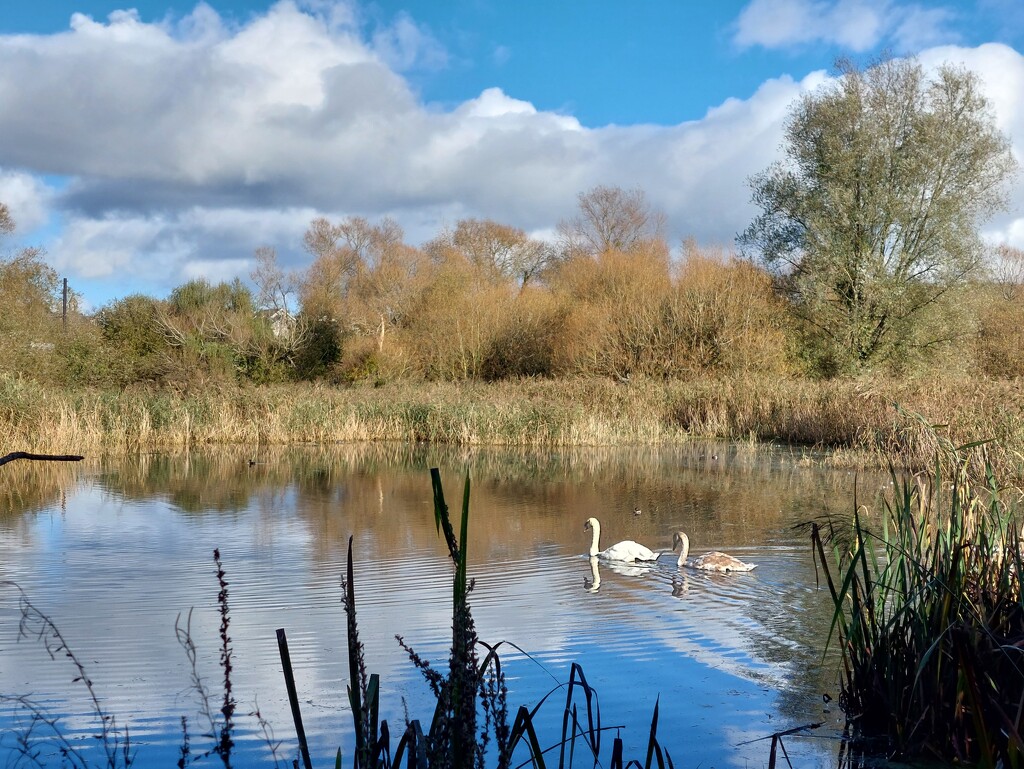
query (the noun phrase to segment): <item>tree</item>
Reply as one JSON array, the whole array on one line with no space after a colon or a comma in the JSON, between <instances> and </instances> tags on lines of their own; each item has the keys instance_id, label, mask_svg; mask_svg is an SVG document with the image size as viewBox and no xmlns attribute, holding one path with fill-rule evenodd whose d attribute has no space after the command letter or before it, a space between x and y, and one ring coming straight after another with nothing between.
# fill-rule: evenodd
<instances>
[{"instance_id":1,"label":"tree","mask_svg":"<svg viewBox=\"0 0 1024 769\"><path fill-rule=\"evenodd\" d=\"M1002 298L1008 301L1013 301L1024 292L1024 250L1003 244L996 249L994 261L991 268L992 278L999 289Z\"/></svg>"},{"instance_id":2,"label":"tree","mask_svg":"<svg viewBox=\"0 0 1024 769\"><path fill-rule=\"evenodd\" d=\"M134 294L114 301L102 308L95 316L100 329L104 343L117 353L117 373L120 377L120 384L137 381L158 381L168 369L170 346L161 321L159 301L140 294Z\"/></svg>"},{"instance_id":3,"label":"tree","mask_svg":"<svg viewBox=\"0 0 1024 769\"><path fill-rule=\"evenodd\" d=\"M14 220L7 205L1 202L0 203L0 234L9 234L14 231L15 227Z\"/></svg>"},{"instance_id":4,"label":"tree","mask_svg":"<svg viewBox=\"0 0 1024 769\"><path fill-rule=\"evenodd\" d=\"M321 376L342 364L348 350L353 349L352 356L358 357L369 351L379 355L383 351L386 332L402 323L410 298L410 286L420 270L421 254L403 242L404 234L397 222L387 216L374 225L362 217L348 217L336 225L323 218L314 219L305 236L305 246L315 259L300 283L301 319L305 325L304 348L297 361L300 374L305 377ZM357 344L372 338L372 344Z\"/></svg>"},{"instance_id":5,"label":"tree","mask_svg":"<svg viewBox=\"0 0 1024 769\"><path fill-rule=\"evenodd\" d=\"M579 212L573 219L559 223L559 228L564 253L570 257L582 255L596 256L609 251L628 253L644 247L652 241L663 239L664 215L651 209L642 190L638 189L630 190L602 185L578 196Z\"/></svg>"},{"instance_id":6,"label":"tree","mask_svg":"<svg viewBox=\"0 0 1024 769\"><path fill-rule=\"evenodd\" d=\"M46 337L48 332L58 328L61 306L61 280L56 271L44 261L45 253L41 248L26 247L7 255L0 254L0 306L5 307L0 322L0 331L19 334L27 344L29 337ZM16 224L7 206L0 202L0 235L14 233ZM77 309L77 298L73 293L70 297L71 310Z\"/></svg>"},{"instance_id":7,"label":"tree","mask_svg":"<svg viewBox=\"0 0 1024 769\"><path fill-rule=\"evenodd\" d=\"M494 284L513 279L521 289L539 275L553 260L553 250L548 244L528 237L523 230L489 220L464 219L458 221L454 229L446 231L425 246L425 250L433 256L436 262L442 260L452 253L459 255L475 267L489 281Z\"/></svg>"},{"instance_id":8,"label":"tree","mask_svg":"<svg viewBox=\"0 0 1024 769\"><path fill-rule=\"evenodd\" d=\"M756 252L772 270L807 332L810 354L824 374L863 368L928 348L955 337L958 332L950 316L952 292L982 265L983 252L977 226L1006 204L1004 183L1015 168L1007 138L998 131L976 75L947 64L929 77L915 60L885 60L865 70L841 62L839 79L800 99L785 125L784 159L752 178L753 200L763 211L739 238L742 248Z\"/></svg>"},{"instance_id":9,"label":"tree","mask_svg":"<svg viewBox=\"0 0 1024 769\"><path fill-rule=\"evenodd\" d=\"M295 292L295 285L298 280L294 274L284 272L278 264L276 251L273 247L261 246L256 249L255 256L256 265L250 276L257 288L256 299L259 313L269 324L276 345L284 350L289 358L303 345L309 324L308 318L297 316L291 299Z\"/></svg>"},{"instance_id":10,"label":"tree","mask_svg":"<svg viewBox=\"0 0 1024 769\"><path fill-rule=\"evenodd\" d=\"M294 286L295 280L294 276L285 273L278 264L276 250L269 246L260 246L255 251L255 266L250 276L257 288L257 303L260 309L292 315L294 309L290 298L295 292Z\"/></svg>"},{"instance_id":11,"label":"tree","mask_svg":"<svg viewBox=\"0 0 1024 769\"><path fill-rule=\"evenodd\" d=\"M159 312L159 320L163 333L177 360L177 369L168 372L167 377L172 383L176 380L189 387L202 386L208 383L244 377L260 383L286 378L293 367L293 346L275 335L269 319L259 315L251 291L237 279L213 285L204 279L195 279L175 288Z\"/></svg>"},{"instance_id":12,"label":"tree","mask_svg":"<svg viewBox=\"0 0 1024 769\"><path fill-rule=\"evenodd\" d=\"M375 226L363 217L348 217L337 225L324 218L320 217L312 221L304 237L304 248L315 257L300 287L301 303L306 316L342 318L345 301L355 278L361 273L379 266L394 251L402 247L404 234L400 226L393 219L386 217Z\"/></svg>"}]
</instances>

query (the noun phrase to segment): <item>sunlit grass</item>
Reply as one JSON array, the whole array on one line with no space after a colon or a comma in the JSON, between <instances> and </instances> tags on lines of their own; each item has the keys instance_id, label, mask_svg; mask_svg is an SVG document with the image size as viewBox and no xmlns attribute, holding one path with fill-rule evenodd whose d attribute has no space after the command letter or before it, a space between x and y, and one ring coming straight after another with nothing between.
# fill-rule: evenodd
<instances>
[{"instance_id":1,"label":"sunlit grass","mask_svg":"<svg viewBox=\"0 0 1024 769\"><path fill-rule=\"evenodd\" d=\"M857 750L907 758L932 758L990 766L1020 766L1024 758L1024 594L1021 589L1024 560L1016 496L1000 488L990 468L980 484L973 476L971 452L939 440L947 459L929 474L894 479L895 496L886 502L880 525L866 524L866 510L854 505L849 526L830 520L824 529L815 522L811 534L835 608L832 640L840 646L843 660L841 705L846 713ZM950 475L940 467L953 467Z\"/></svg>"},{"instance_id":2,"label":"sunlit grass","mask_svg":"<svg viewBox=\"0 0 1024 769\"><path fill-rule=\"evenodd\" d=\"M344 388L307 384L235 387L183 394L165 390L67 391L0 374L0 427L12 445L24 450L71 450L91 454L118 454L230 444L266 445L376 441L543 447L668 444L696 438L797 444L836 451L832 461L847 464L890 464L918 469L928 466L936 448L936 433L960 444L984 438L994 439L986 457L1006 479L1024 478L1024 394L1018 384L980 380L832 380L749 378L677 380L537 379L492 383L402 383ZM919 413L927 424L943 426L937 433L905 412ZM983 468L975 461L972 469L979 475Z\"/></svg>"}]
</instances>

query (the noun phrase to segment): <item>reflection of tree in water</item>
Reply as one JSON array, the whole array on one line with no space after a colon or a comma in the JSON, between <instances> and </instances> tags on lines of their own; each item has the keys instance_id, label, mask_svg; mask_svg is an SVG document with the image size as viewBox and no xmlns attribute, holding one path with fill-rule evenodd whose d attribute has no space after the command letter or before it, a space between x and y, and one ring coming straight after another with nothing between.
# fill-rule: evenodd
<instances>
[{"instance_id":1,"label":"reflection of tree in water","mask_svg":"<svg viewBox=\"0 0 1024 769\"><path fill-rule=\"evenodd\" d=\"M541 541L575 543L576 524L593 514L600 514L611 538L646 539L657 545L668 533L682 527L693 534L696 547L723 547L760 541L822 512L827 499L847 499L853 477L810 464L796 451L758 449L747 446L698 442L672 447L557 448L545 451L391 443L277 447L231 447L177 455L149 454L106 461L97 481L104 489L126 499L143 501L156 496L189 514L237 513L251 506L268 512L285 504L310 523L319 540L320 555L334 554L351 531L367 527L381 548L407 543L411 535L420 547L436 547L432 520L426 507L419 525L411 525L397 510L417 510L430 501L427 469L438 465L447 479L461 478L467 468L474 480L474 522L471 554L514 554ZM515 509L516 516L487 516L488 509ZM625 515L638 505L644 512L639 516Z\"/></svg>"},{"instance_id":2,"label":"reflection of tree in water","mask_svg":"<svg viewBox=\"0 0 1024 769\"><path fill-rule=\"evenodd\" d=\"M83 471L81 465L58 462L13 462L3 466L0 487L0 527L18 527L24 517L48 508L61 507L68 491L74 488Z\"/></svg>"},{"instance_id":3,"label":"reflection of tree in water","mask_svg":"<svg viewBox=\"0 0 1024 769\"><path fill-rule=\"evenodd\" d=\"M761 597L744 605L750 621L739 629L747 638L743 645L766 663L783 665L792 672L791 688L782 693L780 709L796 718L807 712L808 700L834 690L831 666L821 664L821 640L826 638L830 614L815 585L808 544L791 526L828 510L835 513L850 503L853 475L807 464L800 453L696 443L687 446L656 449L646 447L563 449L546 452L393 444L362 444L219 451L200 455L140 458L103 475L103 484L118 483L117 493L145 497L155 492L194 514L229 512L251 505L265 521L284 510L303 519L308 528L314 568L327 578L343 556L343 543L356 531L361 561L385 561L405 553L441 553L431 513L428 468L439 465L450 484L459 483L466 467L473 477L473 524L470 528L470 558L473 563L527 559L552 546L571 552L585 552L582 521L597 510L603 514L610 539L632 538L669 549L671 532L682 527L692 534L696 551L738 547L737 553L756 560L755 543L788 543L794 552L777 582L764 567L756 575ZM863 497L881 482L878 477L864 475L859 483ZM632 516L634 505L642 507L643 515ZM273 537L273 526L261 536Z\"/></svg>"},{"instance_id":4,"label":"reflection of tree in water","mask_svg":"<svg viewBox=\"0 0 1024 769\"><path fill-rule=\"evenodd\" d=\"M696 442L672 447L560 448L547 451L397 444L219 448L185 454L154 454L92 462L86 468L36 467L10 468L19 481L3 488L25 496L38 488L36 507L22 505L22 512L56 506L61 490L72 488L80 476L111 496L144 504L156 497L187 517L229 523L240 513L255 521L257 541L271 546L276 536L294 536L295 527L277 525L285 517L300 521L311 560L309 580L335 584L348 535L356 533L357 562L373 574L375 569L393 569L408 554L434 554L443 565L445 556L434 525L428 468L438 466L455 498L467 468L473 479L469 554L472 573L485 575L491 564L536 562L536 558L585 552L588 542L581 529L584 518L599 514L610 541L634 539L668 550L673 530L687 530L697 552L721 548L757 562L758 546L768 544L776 555L776 571L762 564L748 581L725 583L725 589L742 592L732 598L707 593L707 582L690 580L689 589L674 597L674 569L658 567L642 577L637 591L624 600L691 606L704 595L708 625L737 627L737 644L749 658L786 671L787 683L779 702L780 713L795 720L806 719L825 691L834 693L832 668L819 664L831 614L817 591L809 544L792 526L824 512L842 513L850 508L854 476L807 462L800 451ZM870 501L882 480L862 473L859 483L862 501ZM602 596L623 577L603 568ZM15 526L19 515L9 503L0 521ZM580 576L594 578L583 557Z\"/></svg>"}]
</instances>

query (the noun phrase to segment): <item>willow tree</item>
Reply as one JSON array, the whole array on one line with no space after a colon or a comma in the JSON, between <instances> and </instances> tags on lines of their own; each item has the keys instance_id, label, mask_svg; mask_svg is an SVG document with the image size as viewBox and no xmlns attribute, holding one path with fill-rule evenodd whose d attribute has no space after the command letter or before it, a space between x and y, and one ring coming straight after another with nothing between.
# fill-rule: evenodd
<instances>
[{"instance_id":1,"label":"willow tree","mask_svg":"<svg viewBox=\"0 0 1024 769\"><path fill-rule=\"evenodd\" d=\"M841 63L839 78L798 100L785 124L783 159L752 178L753 200L763 211L739 238L743 250L756 252L773 271L808 333L808 351L825 373L861 369L931 348L958 335L955 314L949 312L953 291L983 264L979 225L1006 204L1005 181L1016 168L1007 139L997 128L977 77L972 72L946 65L929 74L914 60L892 59L863 70Z\"/></svg>"}]
</instances>

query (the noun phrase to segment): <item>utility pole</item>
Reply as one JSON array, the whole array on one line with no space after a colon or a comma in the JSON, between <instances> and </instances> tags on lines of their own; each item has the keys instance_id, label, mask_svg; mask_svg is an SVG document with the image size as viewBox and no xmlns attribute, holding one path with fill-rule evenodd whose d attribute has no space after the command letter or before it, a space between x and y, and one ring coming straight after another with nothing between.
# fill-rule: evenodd
<instances>
[{"instance_id":1,"label":"utility pole","mask_svg":"<svg viewBox=\"0 0 1024 769\"><path fill-rule=\"evenodd\" d=\"M62 328L65 334L67 330L67 319L68 297L68 282L66 276L63 280L62 305Z\"/></svg>"}]
</instances>

